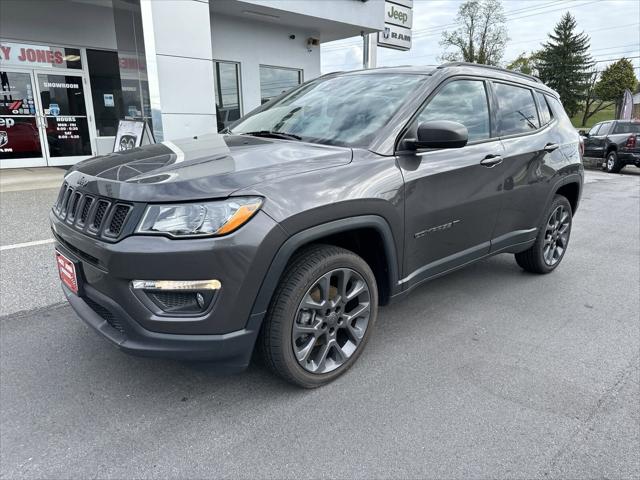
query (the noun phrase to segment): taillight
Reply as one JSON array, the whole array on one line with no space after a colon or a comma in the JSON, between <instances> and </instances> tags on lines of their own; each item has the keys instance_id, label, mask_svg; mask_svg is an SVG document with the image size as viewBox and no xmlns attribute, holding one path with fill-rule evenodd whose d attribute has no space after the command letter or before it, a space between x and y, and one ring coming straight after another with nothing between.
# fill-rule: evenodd
<instances>
[{"instance_id":1,"label":"taillight","mask_svg":"<svg viewBox=\"0 0 640 480\"><path fill-rule=\"evenodd\" d=\"M579 140L579 149L580 157L583 158L584 156L584 141L582 137L580 137Z\"/></svg>"},{"instance_id":2,"label":"taillight","mask_svg":"<svg viewBox=\"0 0 640 480\"><path fill-rule=\"evenodd\" d=\"M628 137L625 147L629 149L633 149L637 147L636 146L637 136L634 134Z\"/></svg>"}]
</instances>

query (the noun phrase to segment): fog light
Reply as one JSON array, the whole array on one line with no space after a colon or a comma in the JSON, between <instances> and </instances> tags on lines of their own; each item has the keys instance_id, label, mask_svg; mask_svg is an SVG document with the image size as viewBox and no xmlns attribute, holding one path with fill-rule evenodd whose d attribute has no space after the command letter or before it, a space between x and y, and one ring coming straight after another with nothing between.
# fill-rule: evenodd
<instances>
[{"instance_id":1,"label":"fog light","mask_svg":"<svg viewBox=\"0 0 640 480\"><path fill-rule=\"evenodd\" d=\"M164 280L159 280L155 281L151 280L133 280L131 283L133 289L140 290L219 290L221 287L221 281L214 279L209 280L178 281Z\"/></svg>"}]
</instances>

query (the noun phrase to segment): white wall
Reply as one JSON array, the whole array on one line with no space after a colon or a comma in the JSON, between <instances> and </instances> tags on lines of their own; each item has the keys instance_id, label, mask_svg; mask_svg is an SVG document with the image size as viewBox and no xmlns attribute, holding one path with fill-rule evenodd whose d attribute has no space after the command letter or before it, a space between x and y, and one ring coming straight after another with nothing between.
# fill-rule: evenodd
<instances>
[{"instance_id":1,"label":"white wall","mask_svg":"<svg viewBox=\"0 0 640 480\"><path fill-rule=\"evenodd\" d=\"M211 40L211 30L208 2L189 0L164 0L142 3L142 21L144 31L153 30L154 43L148 43L148 37L145 32L145 43L152 114L155 129L161 114L164 141L196 135L217 132ZM150 55L155 55L156 66L149 63Z\"/></svg>"},{"instance_id":2,"label":"white wall","mask_svg":"<svg viewBox=\"0 0 640 480\"><path fill-rule=\"evenodd\" d=\"M260 81L259 64L303 69L303 80L307 81L320 75L320 48L315 46L310 53L306 46L306 39L313 36L313 32L261 22L221 15L212 11L211 18L213 59L240 62L243 106L243 115L260 105ZM288 38L292 34L296 36L295 41Z\"/></svg>"},{"instance_id":3,"label":"white wall","mask_svg":"<svg viewBox=\"0 0 640 480\"><path fill-rule=\"evenodd\" d=\"M88 47L117 50L111 0L105 0L102 4L73 2L66 0L0 0L0 37L7 39L46 44L59 44L65 46Z\"/></svg>"},{"instance_id":4,"label":"white wall","mask_svg":"<svg viewBox=\"0 0 640 480\"><path fill-rule=\"evenodd\" d=\"M371 0L364 2L360 0L311 0L307 1L293 0L242 0L243 2L290 12L297 13L322 19L380 30L384 29L384 0Z\"/></svg>"}]
</instances>

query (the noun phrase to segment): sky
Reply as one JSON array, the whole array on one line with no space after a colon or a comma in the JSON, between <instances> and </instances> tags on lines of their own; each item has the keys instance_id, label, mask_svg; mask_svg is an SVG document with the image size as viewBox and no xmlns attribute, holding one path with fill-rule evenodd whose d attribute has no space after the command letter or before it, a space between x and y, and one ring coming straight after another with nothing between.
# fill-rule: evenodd
<instances>
[{"instance_id":1,"label":"sky","mask_svg":"<svg viewBox=\"0 0 640 480\"><path fill-rule=\"evenodd\" d=\"M502 62L503 67L522 53L538 50L562 15L569 10L576 19L579 30L587 33L591 40L591 52L599 71L611 63L610 59L618 59L622 57L640 57L640 0L503 0L509 39ZM459 7L463 0L414 0L412 47L407 53L378 47L377 52L377 66L412 65L436 65L444 62L439 59L444 49L439 44L443 29L455 29L453 23ZM362 68L362 40L360 36L323 44L321 48L322 73ZM640 77L640 58L633 58L632 62L636 68L636 76Z\"/></svg>"}]
</instances>

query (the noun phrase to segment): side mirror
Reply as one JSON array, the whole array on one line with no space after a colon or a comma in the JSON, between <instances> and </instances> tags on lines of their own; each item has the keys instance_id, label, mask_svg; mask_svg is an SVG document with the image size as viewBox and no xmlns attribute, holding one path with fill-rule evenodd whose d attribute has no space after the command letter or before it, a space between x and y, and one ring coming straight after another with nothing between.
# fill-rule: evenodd
<instances>
[{"instance_id":1,"label":"side mirror","mask_svg":"<svg viewBox=\"0 0 640 480\"><path fill-rule=\"evenodd\" d=\"M468 129L463 125L456 122L441 120L443 121L435 121L420 123L417 129L417 138L413 139L406 139L403 147L409 150L430 149L432 148L436 149L457 148L464 147L468 141Z\"/></svg>"},{"instance_id":2,"label":"side mirror","mask_svg":"<svg viewBox=\"0 0 640 480\"><path fill-rule=\"evenodd\" d=\"M578 131L579 135L580 135L584 137L589 137L589 133L586 131L584 130L580 130Z\"/></svg>"}]
</instances>

